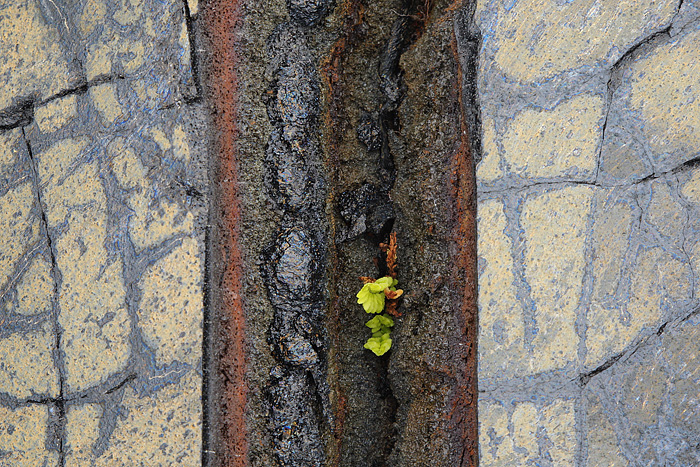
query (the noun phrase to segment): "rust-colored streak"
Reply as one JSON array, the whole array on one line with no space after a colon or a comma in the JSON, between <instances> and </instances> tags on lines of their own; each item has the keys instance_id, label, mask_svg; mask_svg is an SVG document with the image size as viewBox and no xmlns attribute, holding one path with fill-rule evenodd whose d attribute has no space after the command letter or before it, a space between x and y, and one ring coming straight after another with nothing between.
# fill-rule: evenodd
<instances>
[{"instance_id":1,"label":"rust-colored streak","mask_svg":"<svg viewBox=\"0 0 700 467\"><path fill-rule=\"evenodd\" d=\"M218 446L213 446L217 451L215 466L242 467L248 465L248 432L246 424L247 385L246 380L247 361L246 357L245 314L242 297L243 269L239 230L241 211L238 180L237 128L238 80L237 71L240 60L237 54L236 33L240 30L242 5L240 0L209 0L202 3L201 13L203 32L208 54L204 69L207 82L206 91L212 112L216 136L212 144L215 158L213 179L215 183L212 218L214 239L212 245L216 271L209 286L218 290L214 294L214 306L218 308L220 322L214 327L218 332L217 353L218 361L212 371L218 371L220 394L215 394L221 399L209 401L222 409L223 413L211 429L221 430Z\"/></svg>"},{"instance_id":2,"label":"rust-colored streak","mask_svg":"<svg viewBox=\"0 0 700 467\"><path fill-rule=\"evenodd\" d=\"M464 373L457 375L457 384L453 393L450 417L454 444L459 447L453 465L463 467L478 467L478 425L477 400L478 390L477 367L478 310L477 305L477 233L476 214L477 206L475 168L462 92L463 80L456 40L453 37L452 48L458 72L457 81L458 95L460 106L460 144L451 161L451 194L454 205L454 227L452 241L454 256L452 279L458 298L457 321L460 331L459 335L463 341L454 343L452 347L463 364Z\"/></svg>"}]
</instances>

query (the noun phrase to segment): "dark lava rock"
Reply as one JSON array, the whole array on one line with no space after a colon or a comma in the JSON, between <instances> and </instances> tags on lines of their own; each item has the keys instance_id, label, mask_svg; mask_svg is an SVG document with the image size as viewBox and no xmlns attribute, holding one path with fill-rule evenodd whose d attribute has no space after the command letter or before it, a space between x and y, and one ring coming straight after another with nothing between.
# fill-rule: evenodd
<instances>
[{"instance_id":1,"label":"dark lava rock","mask_svg":"<svg viewBox=\"0 0 700 467\"><path fill-rule=\"evenodd\" d=\"M271 92L267 100L268 115L271 123L281 125L283 138L292 145L306 139L310 128L314 126L318 116L319 98L319 92L318 82L311 62L305 59L290 59L288 64L280 68L271 86Z\"/></svg>"},{"instance_id":2,"label":"dark lava rock","mask_svg":"<svg viewBox=\"0 0 700 467\"><path fill-rule=\"evenodd\" d=\"M303 26L307 27L315 25L328 14L332 6L333 0L287 0L286 4L289 11L290 17L293 21Z\"/></svg>"},{"instance_id":3,"label":"dark lava rock","mask_svg":"<svg viewBox=\"0 0 700 467\"><path fill-rule=\"evenodd\" d=\"M319 467L324 465L324 452L318 425L318 408L314 407L316 397L309 381L311 376L305 371L292 369L269 388L271 424L275 454L283 467Z\"/></svg>"},{"instance_id":4,"label":"dark lava rock","mask_svg":"<svg viewBox=\"0 0 700 467\"><path fill-rule=\"evenodd\" d=\"M382 141L380 128L377 122L369 115L363 115L360 123L357 128L358 140L366 146L369 151L376 151L380 149Z\"/></svg>"},{"instance_id":5,"label":"dark lava rock","mask_svg":"<svg viewBox=\"0 0 700 467\"><path fill-rule=\"evenodd\" d=\"M338 242L351 240L365 233L380 240L386 236L391 228L396 215L389 195L371 183L365 183L359 189L346 191L340 194L338 198L338 207L341 216L348 225L347 230L339 235Z\"/></svg>"},{"instance_id":6,"label":"dark lava rock","mask_svg":"<svg viewBox=\"0 0 700 467\"><path fill-rule=\"evenodd\" d=\"M275 129L271 133L269 143L266 150L265 165L265 181L270 199L278 208L287 211L294 211L306 206L310 190L310 177L304 155L301 148L292 149L281 137L281 132Z\"/></svg>"},{"instance_id":7,"label":"dark lava rock","mask_svg":"<svg viewBox=\"0 0 700 467\"><path fill-rule=\"evenodd\" d=\"M269 296L272 303L277 309L292 310L298 312L309 307L315 301L321 301L320 292L323 288L321 284L320 253L315 241L310 232L300 225L296 225L282 230L271 250L263 253L263 272L268 286Z\"/></svg>"}]
</instances>

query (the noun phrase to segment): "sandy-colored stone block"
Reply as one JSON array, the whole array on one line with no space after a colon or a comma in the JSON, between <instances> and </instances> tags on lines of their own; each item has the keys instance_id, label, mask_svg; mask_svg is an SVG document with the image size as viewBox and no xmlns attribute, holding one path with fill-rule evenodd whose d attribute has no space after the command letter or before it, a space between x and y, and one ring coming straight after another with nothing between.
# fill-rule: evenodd
<instances>
[{"instance_id":1,"label":"sandy-colored stone block","mask_svg":"<svg viewBox=\"0 0 700 467\"><path fill-rule=\"evenodd\" d=\"M18 262L27 249L39 240L41 234L39 218L32 213L32 208L35 203L36 198L31 182L26 182L10 190L0 198L0 248L0 291L4 288L13 276Z\"/></svg>"},{"instance_id":2,"label":"sandy-colored stone block","mask_svg":"<svg viewBox=\"0 0 700 467\"><path fill-rule=\"evenodd\" d=\"M576 441L575 430L575 412L573 400L557 400L541 405L528 402L505 404L499 402L482 400L479 404L480 422L480 465L484 467L493 467L521 465L538 465L546 459L551 459L552 465L574 465Z\"/></svg>"},{"instance_id":3,"label":"sandy-colored stone block","mask_svg":"<svg viewBox=\"0 0 700 467\"><path fill-rule=\"evenodd\" d=\"M198 0L187 0L188 6L189 6L190 14L194 15L195 14L198 12Z\"/></svg>"},{"instance_id":4,"label":"sandy-colored stone block","mask_svg":"<svg viewBox=\"0 0 700 467\"><path fill-rule=\"evenodd\" d=\"M140 465L157 466L176 465L184 467L195 467L200 465L202 436L201 378L191 371L176 384L168 385L154 394L144 396L140 396L130 388L126 390L121 406L125 415L117 420L117 425L109 440L109 444L104 454L95 460L94 467L120 467L124 465Z\"/></svg>"},{"instance_id":5,"label":"sandy-colored stone block","mask_svg":"<svg viewBox=\"0 0 700 467\"><path fill-rule=\"evenodd\" d=\"M107 237L107 202L96 162L80 165L80 151L86 143L73 141L51 147L47 152L39 154L39 175L45 190L49 228L65 223L60 236L54 240L56 261L62 280L59 292L59 322L63 330L61 349L65 354L66 384L69 391L83 390L102 381L125 366L130 353L129 342L130 322L125 303L126 291L122 275L123 267L121 259L109 259L104 243Z\"/></svg>"},{"instance_id":6,"label":"sandy-colored stone block","mask_svg":"<svg viewBox=\"0 0 700 467\"><path fill-rule=\"evenodd\" d=\"M574 180L594 180L597 162L598 146L601 138L605 109L604 99L600 95L583 94L559 104L552 110L528 108L516 116L509 126L502 140L505 162L510 172L525 178L564 178Z\"/></svg>"},{"instance_id":7,"label":"sandy-colored stone block","mask_svg":"<svg viewBox=\"0 0 700 467\"><path fill-rule=\"evenodd\" d=\"M665 335L663 339L663 357L667 367L665 376L669 382L669 397L673 415L671 423L682 439L695 439L700 438L700 427L697 422L700 417L700 352L697 351L700 343L700 319L696 316L685 323L679 329ZM695 452L695 456L700 458L700 453ZM687 450L692 450L692 446L688 446Z\"/></svg>"},{"instance_id":8,"label":"sandy-colored stone block","mask_svg":"<svg viewBox=\"0 0 700 467\"><path fill-rule=\"evenodd\" d=\"M700 66L697 62L696 52L700 44L700 31L696 30L677 36L674 40L658 43L629 65L625 73L625 79L615 92L611 103L605 139L601 153L601 180L607 183L620 183L633 181L652 174L666 172L697 156L700 151L700 136L697 131L700 121L700 103L696 97L700 90Z\"/></svg>"},{"instance_id":9,"label":"sandy-colored stone block","mask_svg":"<svg viewBox=\"0 0 700 467\"><path fill-rule=\"evenodd\" d=\"M37 395L52 397L57 397L59 392L59 376L53 360L52 354L56 347L56 338L49 323L45 322L38 330L21 333L15 333L0 339L0 392L6 393L15 398L22 399Z\"/></svg>"},{"instance_id":10,"label":"sandy-colored stone block","mask_svg":"<svg viewBox=\"0 0 700 467\"><path fill-rule=\"evenodd\" d=\"M497 142L498 136L496 132L495 124L494 120L485 115L482 122L482 160L477 164L476 173L476 178L479 183L490 183L502 177L503 173L501 166L501 158Z\"/></svg>"},{"instance_id":11,"label":"sandy-colored stone block","mask_svg":"<svg viewBox=\"0 0 700 467\"><path fill-rule=\"evenodd\" d=\"M27 270L19 281L16 289L18 306L14 310L16 313L27 316L42 313L47 311L51 308L54 291L54 281L51 271L51 265L46 259L41 256L37 256L32 262Z\"/></svg>"},{"instance_id":12,"label":"sandy-colored stone block","mask_svg":"<svg viewBox=\"0 0 700 467\"><path fill-rule=\"evenodd\" d=\"M21 128L18 128L1 133L0 134L0 186L7 175L8 177L16 169L16 165L19 161L20 153L19 145L24 143Z\"/></svg>"},{"instance_id":13,"label":"sandy-colored stone block","mask_svg":"<svg viewBox=\"0 0 700 467\"><path fill-rule=\"evenodd\" d=\"M509 426L510 422L508 413L505 407L499 403L488 402L481 400L479 404L479 418L480 432L479 436L480 454L480 465L484 467L502 467L518 465L523 465L528 455L521 450L514 440L513 434Z\"/></svg>"},{"instance_id":14,"label":"sandy-colored stone block","mask_svg":"<svg viewBox=\"0 0 700 467\"><path fill-rule=\"evenodd\" d=\"M593 286L592 299L593 303L609 303L614 301L623 273L624 259L630 244L633 222L637 216L634 208L635 202L630 193L623 190L606 190L596 195L596 211L594 215L593 230L593 259L592 264L594 281Z\"/></svg>"},{"instance_id":15,"label":"sandy-colored stone block","mask_svg":"<svg viewBox=\"0 0 700 467\"><path fill-rule=\"evenodd\" d=\"M57 99L35 109L35 120L39 130L43 133L50 133L58 130L64 127L70 122L78 117L78 108L77 104L78 100L76 95L69 95L62 98Z\"/></svg>"},{"instance_id":16,"label":"sandy-colored stone block","mask_svg":"<svg viewBox=\"0 0 700 467\"><path fill-rule=\"evenodd\" d=\"M586 423L588 428L586 438L587 457L586 465L590 467L625 467L629 465L629 462L622 453L618 439L618 435L610 421L610 416L603 406L597 395L588 392L587 399Z\"/></svg>"},{"instance_id":17,"label":"sandy-colored stone block","mask_svg":"<svg viewBox=\"0 0 700 467\"><path fill-rule=\"evenodd\" d=\"M91 87L88 92L92 103L98 111L106 125L115 124L119 118L123 118L123 111L119 100L117 96L117 86L113 83L107 83L97 86Z\"/></svg>"},{"instance_id":18,"label":"sandy-colored stone block","mask_svg":"<svg viewBox=\"0 0 700 467\"><path fill-rule=\"evenodd\" d=\"M193 213L180 204L161 196L157 196L157 190L153 181L147 176L148 172L136 154L134 148L127 145L123 139L117 139L108 147L112 158L111 167L119 183L130 192L128 200L128 204L133 213L129 220L129 232L131 240L138 251L155 246L176 235L191 234L194 230L194 217ZM156 128L151 130L151 134L161 149L174 157L187 157L183 152L183 145L177 132L173 131L168 135L162 130Z\"/></svg>"},{"instance_id":19,"label":"sandy-colored stone block","mask_svg":"<svg viewBox=\"0 0 700 467\"><path fill-rule=\"evenodd\" d=\"M77 4L72 7L78 40L85 49L85 73L89 81L101 77L121 76L129 80L147 80L151 88L160 88L157 107L189 92L181 89L182 85L192 86L190 46L182 2L146 0L136 2L128 0L118 1L92 0ZM101 103L111 100L110 91L102 90ZM103 106L106 121L114 121L107 112L108 107Z\"/></svg>"},{"instance_id":20,"label":"sandy-colored stone block","mask_svg":"<svg viewBox=\"0 0 700 467\"><path fill-rule=\"evenodd\" d=\"M34 404L28 406L15 409L0 407L0 450L3 454L0 458L0 467L35 467L39 466L58 467L59 457L58 452L47 450L45 446L48 418L48 406L41 404Z\"/></svg>"},{"instance_id":21,"label":"sandy-colored stone block","mask_svg":"<svg viewBox=\"0 0 700 467\"><path fill-rule=\"evenodd\" d=\"M73 467L92 467L93 457L93 448L99 437L99 426L103 411L102 407L97 404L86 404L84 405L70 405L67 410L66 417L66 446L64 446L65 451L66 465Z\"/></svg>"},{"instance_id":22,"label":"sandy-colored stone block","mask_svg":"<svg viewBox=\"0 0 700 467\"><path fill-rule=\"evenodd\" d=\"M586 367L594 368L607 358L622 351L639 337L642 331L650 331L660 324L664 303L681 302L690 299L692 292L692 273L690 265L680 260L660 247L639 247L636 259L631 269L629 292L624 301L615 307L604 308L597 302L592 303L588 316L588 328L586 334L586 344L587 348Z\"/></svg>"},{"instance_id":23,"label":"sandy-colored stone block","mask_svg":"<svg viewBox=\"0 0 700 467\"><path fill-rule=\"evenodd\" d=\"M576 360L579 339L575 329L575 323L582 290L585 261L585 245L594 189L587 186L574 186L528 196L524 203L521 215L521 224L524 232L525 248L524 260L525 278L530 287L530 294L535 306L534 316L537 332L532 342L533 350L532 371L539 372L560 368Z\"/></svg>"},{"instance_id":24,"label":"sandy-colored stone block","mask_svg":"<svg viewBox=\"0 0 700 467\"><path fill-rule=\"evenodd\" d=\"M676 247L683 248L683 230L686 218L686 213L681 201L672 191L672 187L666 179L660 179L650 184L651 198L646 213L646 221L654 227L658 233L671 240L676 240Z\"/></svg>"},{"instance_id":25,"label":"sandy-colored stone block","mask_svg":"<svg viewBox=\"0 0 700 467\"><path fill-rule=\"evenodd\" d=\"M64 51L59 33L54 27L48 25L36 1L32 0L18 0L4 3L0 6L0 72L3 84L0 90L0 109L10 106L17 97L26 97L35 94L42 100L64 90L72 88L79 80L79 73L69 63L72 58Z\"/></svg>"},{"instance_id":26,"label":"sandy-colored stone block","mask_svg":"<svg viewBox=\"0 0 700 467\"><path fill-rule=\"evenodd\" d=\"M644 135L656 159L654 168L658 171L668 170L698 154L700 150L700 135L697 130L700 125L700 102L696 97L700 91L700 65L697 60L697 51L700 46L700 31L696 31L668 44L660 46L646 57L635 62L632 69L630 99L630 111L641 112L642 120L641 131Z\"/></svg>"},{"instance_id":27,"label":"sandy-colored stone block","mask_svg":"<svg viewBox=\"0 0 700 467\"><path fill-rule=\"evenodd\" d=\"M493 37L488 38L496 43L495 62L510 76L522 82L540 82L570 70L598 65L609 66L640 40L668 24L676 11L677 2L648 0L625 0L614 2L603 2L596 0L561 2L555 0L522 1L513 2L515 4L493 1L481 9L498 8L494 24L482 25L482 30L494 31Z\"/></svg>"},{"instance_id":28,"label":"sandy-colored stone block","mask_svg":"<svg viewBox=\"0 0 700 467\"><path fill-rule=\"evenodd\" d=\"M516 296L516 288L513 268L512 241L506 234L507 221L503 203L498 200L487 200L478 205L478 249L481 268L479 276L480 333L479 338L479 373L482 378L512 377L523 372L523 365L527 358L524 347L524 321L522 305Z\"/></svg>"},{"instance_id":29,"label":"sandy-colored stone block","mask_svg":"<svg viewBox=\"0 0 700 467\"><path fill-rule=\"evenodd\" d=\"M196 365L201 358L202 323L203 307L203 252L195 239L186 238L179 247L150 267L145 273L140 283L142 297L138 313L139 322L146 344L155 351L156 361L164 366L174 360Z\"/></svg>"}]
</instances>

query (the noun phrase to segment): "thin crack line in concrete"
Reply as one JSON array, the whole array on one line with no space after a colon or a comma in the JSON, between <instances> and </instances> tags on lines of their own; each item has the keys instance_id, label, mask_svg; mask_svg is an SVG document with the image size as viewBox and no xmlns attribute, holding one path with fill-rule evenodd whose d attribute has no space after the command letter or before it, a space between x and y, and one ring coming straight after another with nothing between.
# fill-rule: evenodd
<instances>
[{"instance_id":1,"label":"thin crack line in concrete","mask_svg":"<svg viewBox=\"0 0 700 467\"><path fill-rule=\"evenodd\" d=\"M700 306L683 315L672 318L664 322L658 327L656 331L643 337L636 342L634 342L622 351L612 356L596 368L590 371L581 374L574 379L583 387L587 385L592 378L604 372L612 367L621 360L627 360L648 343L652 339L663 336L667 331L669 324L686 322L694 316L700 313Z\"/></svg>"},{"instance_id":2,"label":"thin crack line in concrete","mask_svg":"<svg viewBox=\"0 0 700 467\"><path fill-rule=\"evenodd\" d=\"M25 143L33 177L33 183L40 214L42 229L45 233L51 265L51 269L54 286L52 301L54 312L53 328L55 336L54 360L59 376L59 398L54 402L58 413L53 435L57 440L59 453L58 466L65 467L65 456L64 447L66 443L66 426L65 389L66 372L61 349L62 330L59 321L59 298L60 294L59 290L61 278L58 267L52 239L49 232L49 226L42 198L38 172L38 165L33 153L30 142L26 135L24 127L22 127L22 135Z\"/></svg>"},{"instance_id":3,"label":"thin crack line in concrete","mask_svg":"<svg viewBox=\"0 0 700 467\"><path fill-rule=\"evenodd\" d=\"M499 189L479 189L478 195L502 195L527 191L538 187L553 188L562 188L568 186L586 186L605 189L621 189L633 187L671 175L682 173L700 166L700 155L682 163L668 170L648 175L643 178L628 183L618 184L603 184L595 182L580 181L574 180L549 181L537 182L521 186L516 186Z\"/></svg>"}]
</instances>

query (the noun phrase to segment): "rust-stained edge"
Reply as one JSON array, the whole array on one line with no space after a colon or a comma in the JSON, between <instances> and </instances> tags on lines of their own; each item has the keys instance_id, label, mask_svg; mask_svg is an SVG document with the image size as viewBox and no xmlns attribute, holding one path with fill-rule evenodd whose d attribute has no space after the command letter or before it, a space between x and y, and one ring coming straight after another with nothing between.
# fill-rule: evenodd
<instances>
[{"instance_id":1,"label":"rust-stained edge","mask_svg":"<svg viewBox=\"0 0 700 467\"><path fill-rule=\"evenodd\" d=\"M454 451L453 465L463 467L477 467L479 462L478 441L478 371L477 358L478 353L477 256L477 228L476 217L477 207L475 159L479 152L479 138L475 133L479 131L477 102L475 93L479 38L469 33L468 24L473 14L473 0L460 4L459 12L455 17L452 49L457 67L457 83L460 115L460 136L459 147L452 157L450 169L450 192L453 204L453 231L451 240L454 262L451 282L456 294L456 324L460 330L459 340L451 345L464 369L464 373L457 373L457 383L451 396L450 407L450 424L453 446L458 447Z\"/></svg>"},{"instance_id":2,"label":"rust-stained edge","mask_svg":"<svg viewBox=\"0 0 700 467\"><path fill-rule=\"evenodd\" d=\"M236 34L241 28L242 0L204 0L200 9L205 47L207 56L201 65L206 77L204 90L212 116L213 131L211 144L213 196L210 213L210 234L207 249L209 275L208 292L211 300L209 350L206 364L209 373L207 394L209 426L203 436L209 441L204 443L203 464L208 466L243 467L248 465L248 429L246 421L247 389L246 377L247 357L245 311L242 299L243 261L239 229L241 214L238 179L237 129L238 109L238 70L240 61L237 51Z\"/></svg>"}]
</instances>

